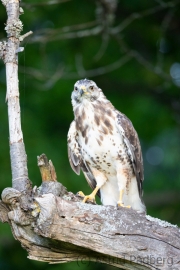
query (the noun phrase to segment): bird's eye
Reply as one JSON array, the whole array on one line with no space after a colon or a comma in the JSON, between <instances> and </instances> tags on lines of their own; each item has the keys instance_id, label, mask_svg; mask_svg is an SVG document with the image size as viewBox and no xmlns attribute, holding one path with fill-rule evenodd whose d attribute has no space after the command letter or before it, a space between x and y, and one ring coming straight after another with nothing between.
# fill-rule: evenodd
<instances>
[{"instance_id":1,"label":"bird's eye","mask_svg":"<svg viewBox=\"0 0 180 270\"><path fill-rule=\"evenodd\" d=\"M73 89L76 91L79 89L76 87Z\"/></svg>"},{"instance_id":2,"label":"bird's eye","mask_svg":"<svg viewBox=\"0 0 180 270\"><path fill-rule=\"evenodd\" d=\"M90 88L89 86L90 90L94 91L94 86L90 86Z\"/></svg>"}]
</instances>

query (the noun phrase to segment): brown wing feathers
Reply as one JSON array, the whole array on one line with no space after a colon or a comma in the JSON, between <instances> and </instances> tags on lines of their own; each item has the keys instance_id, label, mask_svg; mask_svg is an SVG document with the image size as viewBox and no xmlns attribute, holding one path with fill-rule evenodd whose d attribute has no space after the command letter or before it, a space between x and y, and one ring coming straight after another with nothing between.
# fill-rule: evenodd
<instances>
[{"instance_id":1,"label":"brown wing feathers","mask_svg":"<svg viewBox=\"0 0 180 270\"><path fill-rule=\"evenodd\" d=\"M80 175L80 161L77 157L77 156L74 155L71 150L69 146L68 147L68 156L71 167L76 174Z\"/></svg>"},{"instance_id":2,"label":"brown wing feathers","mask_svg":"<svg viewBox=\"0 0 180 270\"><path fill-rule=\"evenodd\" d=\"M81 168L87 181L92 190L94 190L96 186L96 181L88 165L83 162L83 160L81 160L74 154L72 152L69 146L68 147L68 156L71 167L76 174L80 175L80 170ZM97 195L100 197L100 191L98 191Z\"/></svg>"},{"instance_id":3,"label":"brown wing feathers","mask_svg":"<svg viewBox=\"0 0 180 270\"><path fill-rule=\"evenodd\" d=\"M142 156L141 148L138 136L130 120L123 114L118 111L117 110L118 116L118 123L120 124L123 129L125 134L126 144L130 149L131 153L133 157L133 166L134 172L136 176L138 187L139 193L141 197L142 195L142 183L144 179L143 161Z\"/></svg>"}]
</instances>

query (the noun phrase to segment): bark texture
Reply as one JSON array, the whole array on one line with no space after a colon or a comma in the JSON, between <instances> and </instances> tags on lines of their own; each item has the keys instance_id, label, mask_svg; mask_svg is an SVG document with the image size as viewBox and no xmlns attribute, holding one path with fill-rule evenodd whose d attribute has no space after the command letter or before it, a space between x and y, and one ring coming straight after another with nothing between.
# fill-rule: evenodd
<instances>
[{"instance_id":1,"label":"bark texture","mask_svg":"<svg viewBox=\"0 0 180 270\"><path fill-rule=\"evenodd\" d=\"M22 52L22 48L19 47L20 41L22 41L24 36L20 36L21 30L22 32L23 25L19 18L20 13L19 0L2 0L2 2L6 8L7 14L7 21L5 29L7 33L7 42L1 42L0 47L0 56L3 60L6 66L6 76L7 88L6 99L8 106L9 132L10 154L11 161L12 179L12 184L15 189L26 192L30 190L30 186L31 184L28 178L27 160L21 127L21 121L19 99L18 71L18 52Z\"/></svg>"},{"instance_id":2,"label":"bark texture","mask_svg":"<svg viewBox=\"0 0 180 270\"><path fill-rule=\"evenodd\" d=\"M29 211L24 211L21 206L22 200L22 193L12 188L6 188L2 194L2 200L0 203L0 218L2 222L9 222L15 238L20 241L22 245L27 251L30 259L52 263L58 263L76 261L79 265L86 260L88 264L92 261L101 262L125 269L169 269L178 270L180 267L180 229L176 226L152 217L139 214L135 211L131 209L121 208L118 209L111 206L103 206L81 203L82 199L68 191L59 183L58 190L59 196L54 195L53 193L57 194L57 190L50 187L59 182L46 181L46 189L49 183L49 188L42 191L44 187L34 188L33 193L34 198L33 202L29 207Z\"/></svg>"}]
</instances>

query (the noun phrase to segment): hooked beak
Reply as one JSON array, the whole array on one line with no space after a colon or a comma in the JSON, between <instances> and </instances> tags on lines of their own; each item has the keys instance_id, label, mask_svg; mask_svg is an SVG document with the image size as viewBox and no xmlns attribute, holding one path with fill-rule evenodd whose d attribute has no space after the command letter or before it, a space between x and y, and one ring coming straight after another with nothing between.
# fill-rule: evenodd
<instances>
[{"instance_id":1,"label":"hooked beak","mask_svg":"<svg viewBox=\"0 0 180 270\"><path fill-rule=\"evenodd\" d=\"M86 87L85 86L81 86L80 94L81 96L85 93L86 95L87 91L86 93Z\"/></svg>"}]
</instances>

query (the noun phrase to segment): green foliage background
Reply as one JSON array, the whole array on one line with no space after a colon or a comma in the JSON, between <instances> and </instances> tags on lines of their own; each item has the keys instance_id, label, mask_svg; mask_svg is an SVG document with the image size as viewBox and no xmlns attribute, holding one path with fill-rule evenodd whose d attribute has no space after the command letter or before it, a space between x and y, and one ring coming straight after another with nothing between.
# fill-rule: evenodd
<instances>
[{"instance_id":1,"label":"green foliage background","mask_svg":"<svg viewBox=\"0 0 180 270\"><path fill-rule=\"evenodd\" d=\"M108 3L108 1L93 1L73 0L55 4L46 5L47 1L28 0L21 3L26 14L21 16L24 26L23 34L30 30L34 31L33 37L28 37L23 44L25 51L19 54L19 79L23 133L28 159L29 176L34 185L40 185L41 181L36 159L37 155L44 153L53 161L58 175L58 180L70 190L75 193L80 189L89 194L90 190L82 174L79 178L70 168L67 156L67 144L66 139L69 126L73 118L70 96L75 82L79 79L87 77L94 80L118 110L126 114L132 121L139 135L143 151L145 172L144 197L149 215L180 225L180 138L179 134L180 114L180 21L179 17L180 11L180 1L170 1L125 0L119 1L113 18L107 7L102 3ZM26 251L13 238L8 225L0 223L0 269L12 270L28 268L50 270L62 269L66 270L75 269L97 268L109 269L112 267L95 263L76 262L62 265L52 265L28 260ZM11 185L11 175L9 155L7 106L5 102L6 90L5 67L1 61L0 66L0 182L0 191ZM4 29L6 18L5 8L0 6L0 39L3 40L6 36ZM75 39L72 34L83 30L83 26L78 30L72 26L86 23L91 22L90 26L84 26L85 30L92 29L91 35L84 37L77 34ZM122 31L113 34L111 29L116 29L121 24ZM94 28L101 26L103 30L96 34ZM120 65L122 59L126 59L126 63ZM116 1L109 1L112 4Z\"/></svg>"}]
</instances>

